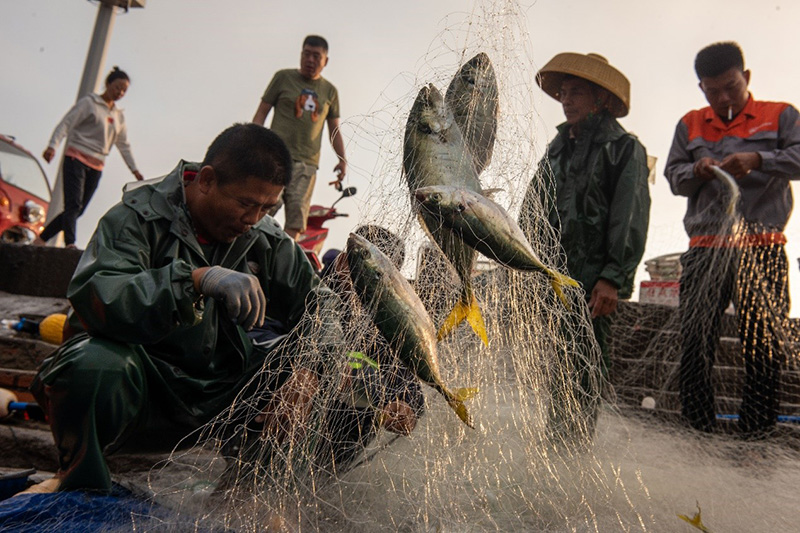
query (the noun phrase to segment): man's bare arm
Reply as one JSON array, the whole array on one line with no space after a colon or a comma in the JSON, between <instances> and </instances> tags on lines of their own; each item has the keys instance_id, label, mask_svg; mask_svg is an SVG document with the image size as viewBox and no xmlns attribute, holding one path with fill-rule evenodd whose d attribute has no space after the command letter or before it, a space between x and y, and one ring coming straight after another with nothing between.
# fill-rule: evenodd
<instances>
[{"instance_id":1,"label":"man's bare arm","mask_svg":"<svg viewBox=\"0 0 800 533\"><path fill-rule=\"evenodd\" d=\"M346 174L346 169L347 165L343 138L339 130L339 118L331 118L327 120L330 141L333 148L338 157L338 162L334 169L334 173L337 174L339 183L343 180Z\"/></svg>"},{"instance_id":2,"label":"man's bare arm","mask_svg":"<svg viewBox=\"0 0 800 533\"><path fill-rule=\"evenodd\" d=\"M263 126L265 123L267 117L272 108L272 105L265 102L261 101L253 118L252 122Z\"/></svg>"}]
</instances>

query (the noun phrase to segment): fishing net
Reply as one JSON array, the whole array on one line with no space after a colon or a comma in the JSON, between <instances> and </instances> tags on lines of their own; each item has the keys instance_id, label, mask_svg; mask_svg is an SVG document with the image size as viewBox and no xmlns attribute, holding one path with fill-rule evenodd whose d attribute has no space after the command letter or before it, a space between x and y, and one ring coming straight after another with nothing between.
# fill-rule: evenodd
<instances>
[{"instance_id":1,"label":"fishing net","mask_svg":"<svg viewBox=\"0 0 800 533\"><path fill-rule=\"evenodd\" d=\"M542 272L519 272L477 254L470 279L486 328L487 346L466 322L436 345L441 380L450 388L477 388L477 394L464 402L475 428L463 423L438 391L420 383L398 358L351 286L331 274L325 281L334 288L274 352L231 407L186 440L187 449L179 449L148 473L142 484L153 499L176 513L153 523L133 515L138 530L329 531L691 531L691 527L676 515L692 516L702 505L704 522L716 531L740 531L743 524L791 529L799 518L797 500L772 488L800 479L793 453L777 445L760 448L753 464L730 466L751 445L720 436L700 437L683 426L635 413L644 395L676 412L680 324L676 311L662 306L621 306L612 334L613 366L605 373L582 291L567 286L562 301ZM535 171L552 128L543 127L535 110L535 75L525 13L515 2L479 2L471 12L450 16L413 73L400 74L379 98L371 115L347 119L352 173L371 184L360 197L360 221L386 229L399 238L405 259L401 267L437 328L459 300L463 281L420 223L403 170L406 121L419 89L431 83L443 94L462 65L482 51L491 60L497 79L499 113L491 160L479 174L480 186L515 219ZM533 251L548 268L565 273L565 259L541 206L534 205L528 228ZM388 431L383 410L396 399L404 402L413 413L417 424L408 436ZM292 361L297 371L282 405L274 391L281 361ZM758 331L787 348L794 337L788 322L779 321L781 328ZM722 502L747 504L748 518L730 516ZM762 270L745 266L752 283L760 284ZM397 244L383 248L400 264ZM706 272L705 283L714 282L716 263ZM736 394L718 389L718 400ZM721 336L734 336L724 326Z\"/></svg>"}]
</instances>

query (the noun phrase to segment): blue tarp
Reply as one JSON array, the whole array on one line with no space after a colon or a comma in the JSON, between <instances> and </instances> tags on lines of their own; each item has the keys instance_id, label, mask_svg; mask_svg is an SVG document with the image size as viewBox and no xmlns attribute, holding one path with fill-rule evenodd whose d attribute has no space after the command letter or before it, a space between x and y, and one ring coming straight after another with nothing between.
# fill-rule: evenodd
<instances>
[{"instance_id":1,"label":"blue tarp","mask_svg":"<svg viewBox=\"0 0 800 533\"><path fill-rule=\"evenodd\" d=\"M81 492L61 492L49 494L21 494L0 502L0 529L3 533L54 532L65 532L74 533L140 531L171 529L177 526L189 526L192 531L218 532L223 530L209 528L196 524L191 517L181 516L162 506L138 498L129 491L115 485L110 495Z\"/></svg>"}]
</instances>

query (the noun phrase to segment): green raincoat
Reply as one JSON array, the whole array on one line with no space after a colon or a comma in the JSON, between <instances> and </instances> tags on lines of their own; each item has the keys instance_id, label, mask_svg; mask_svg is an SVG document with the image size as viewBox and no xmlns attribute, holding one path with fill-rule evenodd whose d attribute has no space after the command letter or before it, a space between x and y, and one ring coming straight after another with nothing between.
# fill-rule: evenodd
<instances>
[{"instance_id":1,"label":"green raincoat","mask_svg":"<svg viewBox=\"0 0 800 533\"><path fill-rule=\"evenodd\" d=\"M571 139L569 123L562 123L525 195L519 223L533 244L539 235L554 231L558 233L560 248L544 251L558 255L565 253L568 274L582 284L587 302L596 283L602 278L617 286L619 299L631 297L635 273L644 251L649 219L650 198L647 178L649 174L645 149L635 136L626 132L610 114L605 111L584 120L577 138ZM611 324L609 316L592 319L592 329L600 351L579 341L584 322L579 315L562 316L567 349L558 352L560 372L554 372L550 384L551 393L549 430L560 438L593 435L603 380L609 365L608 340ZM537 216L543 210L546 220Z\"/></svg>"},{"instance_id":2,"label":"green raincoat","mask_svg":"<svg viewBox=\"0 0 800 533\"><path fill-rule=\"evenodd\" d=\"M626 132L612 116L604 112L587 119L581 126L581 133L577 139L570 139L570 125L565 123L558 126L558 134L551 143L526 194L521 213L521 226L532 236L536 224L531 219L541 204L551 226L560 232L560 243L566 255L569 275L581 283L588 296L599 279L606 279L619 289L619 298L631 297L635 273L644 251L649 218L650 199L647 178L649 174L645 149L635 136Z\"/></svg>"},{"instance_id":3,"label":"green raincoat","mask_svg":"<svg viewBox=\"0 0 800 533\"><path fill-rule=\"evenodd\" d=\"M195 268L216 265L257 276L268 300L267 316L294 328L309 305L312 310L321 295L332 295L319 281L302 251L269 216L230 244L198 244L185 206L182 180L185 170L198 170L200 165L183 162L162 181L125 192L123 200L104 216L81 259L68 290L68 297L84 331L71 339L45 361L31 388L48 413L61 462L62 490L80 488L108 490L112 486L103 455L124 447L169 449L182 438L231 405L234 399L263 364L271 370L271 381L250 386L274 391L292 372L286 356L273 361L268 356L285 337L265 346L255 346L242 329L225 316L224 307L196 292L190 275Z\"/></svg>"}]
</instances>

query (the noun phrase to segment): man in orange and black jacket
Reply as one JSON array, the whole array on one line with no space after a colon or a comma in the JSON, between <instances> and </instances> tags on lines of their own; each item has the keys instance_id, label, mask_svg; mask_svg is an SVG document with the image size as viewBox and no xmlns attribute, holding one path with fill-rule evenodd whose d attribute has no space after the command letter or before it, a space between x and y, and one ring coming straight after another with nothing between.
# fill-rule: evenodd
<instances>
[{"instance_id":1,"label":"man in orange and black jacket","mask_svg":"<svg viewBox=\"0 0 800 533\"><path fill-rule=\"evenodd\" d=\"M778 405L778 386L783 356L779 333L787 318L789 305L788 270L783 232L794 205L789 180L800 178L800 113L788 103L756 101L749 92L750 71L744 69L744 57L737 43L725 42L710 45L697 54L694 66L709 107L687 113L677 125L665 172L673 193L689 198L684 224L690 239L690 248L681 258L682 267L680 303L683 350L680 371L680 393L683 415L694 429L713 432L716 418L711 373L718 341L722 314L732 298L737 312L738 329L744 352L746 375L738 425L743 437L763 437L775 427ZM739 191L713 173L713 165L731 174Z\"/></svg>"}]
</instances>

